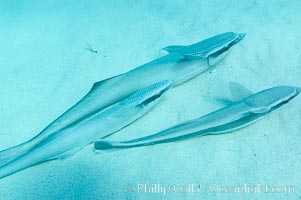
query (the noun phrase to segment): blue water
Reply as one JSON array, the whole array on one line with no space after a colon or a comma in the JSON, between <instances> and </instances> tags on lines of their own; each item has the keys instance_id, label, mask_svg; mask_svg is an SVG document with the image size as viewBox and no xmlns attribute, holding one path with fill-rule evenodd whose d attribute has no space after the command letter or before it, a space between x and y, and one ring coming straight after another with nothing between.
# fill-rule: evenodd
<instances>
[{"instance_id":1,"label":"blue water","mask_svg":"<svg viewBox=\"0 0 301 200\"><path fill-rule=\"evenodd\" d=\"M301 3L297 0L251 0L239 1L235 0L199 1L170 0L160 1L96 1L47 0L43 1L31 0L2 0L0 4L0 90L1 94L0 103L0 149L5 149L23 142L34 136L57 117L84 96L95 82L120 74L163 55L161 49L166 46L191 44L217 34L229 31L246 33L244 40L232 49L228 56L211 70L170 91L159 105L138 121L113 135L109 138L123 140L147 135L184 121L198 117L219 108L203 100L202 96L230 97L228 83L235 80L254 92L280 85L301 86L301 36ZM301 113L300 96L293 100L254 125L230 134L204 137L180 142L114 152L104 155L94 154L92 144L70 158L45 163L25 170L0 180L0 199L176 199L300 199L301 172L301 146ZM259 191L260 186L269 188L269 192ZM238 187L247 188L238 192L230 189ZM278 188L278 192L271 192L273 187Z\"/></svg>"}]
</instances>

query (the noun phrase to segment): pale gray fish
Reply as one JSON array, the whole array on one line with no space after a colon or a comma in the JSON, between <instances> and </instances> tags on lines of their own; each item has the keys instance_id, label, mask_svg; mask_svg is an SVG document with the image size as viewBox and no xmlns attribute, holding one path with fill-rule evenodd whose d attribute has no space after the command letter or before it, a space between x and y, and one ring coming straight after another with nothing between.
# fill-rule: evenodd
<instances>
[{"instance_id":1,"label":"pale gray fish","mask_svg":"<svg viewBox=\"0 0 301 200\"><path fill-rule=\"evenodd\" d=\"M65 128L84 119L105 108L125 98L134 92L149 85L162 80L168 80L172 81L177 85L181 84L200 74L208 69L214 64L222 59L229 51L229 49L243 39L245 35L244 33L238 33L228 32L210 38L192 45L175 48L171 46L163 49L171 53L145 64L123 74L106 79L95 83L91 89L81 100L51 123L36 136L27 142L5 150L0 152L0 166L19 156L53 133Z\"/></svg>"},{"instance_id":2,"label":"pale gray fish","mask_svg":"<svg viewBox=\"0 0 301 200\"><path fill-rule=\"evenodd\" d=\"M96 140L103 138L117 131L130 124L142 116L156 105L162 98L166 92L173 84L171 81L163 80L138 91L127 98L103 110L96 113L82 121L73 124L50 135L43 140L36 143L36 145L25 152L20 156L0 167L0 179L24 169L43 162L55 159L65 158L70 156Z\"/></svg>"},{"instance_id":3,"label":"pale gray fish","mask_svg":"<svg viewBox=\"0 0 301 200\"><path fill-rule=\"evenodd\" d=\"M94 143L95 150L101 152L112 151L129 148L143 146L151 145L182 140L194 137L209 135L216 135L231 132L249 125L257 121L262 118L270 112L283 105L295 97L300 93L300 88L288 86L278 86L280 87L275 87L261 91L255 94L251 94L238 101L230 103L229 105L199 118L187 121L151 135L127 141L119 141L101 140ZM241 96L243 94L249 94L248 90L242 90L242 87L232 87L238 84L231 84L233 96ZM241 90L238 91L233 91L234 88ZM225 102L232 102L230 101L222 101Z\"/></svg>"}]
</instances>

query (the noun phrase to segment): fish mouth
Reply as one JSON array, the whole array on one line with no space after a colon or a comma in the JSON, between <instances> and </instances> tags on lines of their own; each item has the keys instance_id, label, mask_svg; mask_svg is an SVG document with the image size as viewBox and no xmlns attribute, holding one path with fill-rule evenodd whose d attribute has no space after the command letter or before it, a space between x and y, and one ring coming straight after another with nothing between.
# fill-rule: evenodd
<instances>
[{"instance_id":1,"label":"fish mouth","mask_svg":"<svg viewBox=\"0 0 301 200\"><path fill-rule=\"evenodd\" d=\"M242 38L243 40L246 35L246 33L239 33L238 32L237 37L231 44L231 46L235 45L236 44L242 40Z\"/></svg>"},{"instance_id":2,"label":"fish mouth","mask_svg":"<svg viewBox=\"0 0 301 200\"><path fill-rule=\"evenodd\" d=\"M291 96L287 99L290 100L294 98L299 95L300 91L301 93L301 88L299 87L293 87L294 88L294 92L295 93L291 94Z\"/></svg>"},{"instance_id":3,"label":"fish mouth","mask_svg":"<svg viewBox=\"0 0 301 200\"><path fill-rule=\"evenodd\" d=\"M300 91L301 93L301 88L299 87L294 87L295 90L294 94L292 94L290 98L287 100L290 100L294 98L299 95Z\"/></svg>"},{"instance_id":4,"label":"fish mouth","mask_svg":"<svg viewBox=\"0 0 301 200\"><path fill-rule=\"evenodd\" d=\"M294 96L296 96L300 93L301 89L300 87L295 87L296 93L296 95Z\"/></svg>"}]
</instances>

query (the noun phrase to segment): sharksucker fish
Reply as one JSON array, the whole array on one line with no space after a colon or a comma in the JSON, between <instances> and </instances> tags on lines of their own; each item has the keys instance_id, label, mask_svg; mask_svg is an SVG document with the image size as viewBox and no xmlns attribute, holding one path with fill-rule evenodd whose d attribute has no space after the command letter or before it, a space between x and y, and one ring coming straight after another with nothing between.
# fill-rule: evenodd
<instances>
[{"instance_id":1,"label":"sharksucker fish","mask_svg":"<svg viewBox=\"0 0 301 200\"><path fill-rule=\"evenodd\" d=\"M0 166L18 157L46 138L53 133L63 129L75 123L79 122L101 110L125 98L136 91L161 80L168 80L173 81L175 86L179 85L202 73L219 61L228 53L230 49L245 37L245 33L239 33L227 32L188 46L170 46L164 48L169 54L133 69L133 70L95 83L89 92L77 103L52 122L37 135L29 141L2 151L0 151Z\"/></svg>"},{"instance_id":2,"label":"sharksucker fish","mask_svg":"<svg viewBox=\"0 0 301 200\"><path fill-rule=\"evenodd\" d=\"M95 150L100 152L113 151L123 149L157 144L182 140L194 137L208 135L216 135L234 131L235 130L240 129L253 123L264 117L266 115L277 108L285 104L300 93L300 87L283 86L275 87L258 92L259 93L252 94L241 86L235 83L231 83L230 85L232 89L233 96L244 98L234 102L226 100L218 101L229 105L199 118L187 121L151 135L127 141L119 141L101 140L94 143Z\"/></svg>"},{"instance_id":3,"label":"sharksucker fish","mask_svg":"<svg viewBox=\"0 0 301 200\"><path fill-rule=\"evenodd\" d=\"M0 167L0 179L7 176L29 167L51 160L65 158L70 156L96 140L107 136L117 131L130 124L142 116L156 105L162 98L166 92L174 84L170 81L164 80L151 85L138 91L127 98L91 116L80 122L73 124L50 135L42 141L38 141L35 146L31 148L18 157L5 164Z\"/></svg>"}]
</instances>

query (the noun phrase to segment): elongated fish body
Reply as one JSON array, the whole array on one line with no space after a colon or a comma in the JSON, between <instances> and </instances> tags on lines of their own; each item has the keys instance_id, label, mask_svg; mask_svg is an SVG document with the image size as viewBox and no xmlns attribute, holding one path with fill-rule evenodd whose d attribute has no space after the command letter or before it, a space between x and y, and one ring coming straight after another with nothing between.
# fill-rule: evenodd
<instances>
[{"instance_id":1,"label":"elongated fish body","mask_svg":"<svg viewBox=\"0 0 301 200\"><path fill-rule=\"evenodd\" d=\"M173 84L171 81L161 81L138 91L126 99L111 106L101 111L78 123L69 126L48 136L47 138L41 141L22 155L0 167L0 178L4 177L26 168L49 160L67 157L75 153L87 145L99 139L109 135L128 125L139 118L151 109L161 100L165 93Z\"/></svg>"},{"instance_id":2,"label":"elongated fish body","mask_svg":"<svg viewBox=\"0 0 301 200\"><path fill-rule=\"evenodd\" d=\"M175 86L183 83L207 70L209 67L218 62L229 52L229 49L243 39L246 34L242 33L239 34L231 32L227 32L207 39L198 43L188 46L171 46L164 48L169 54L143 65L123 74L95 83L89 92L77 103L50 124L36 136L27 142L11 148L4 151L0 151L0 166L23 153L53 133L84 119L105 108L125 98L134 92L149 85L162 80L166 80L173 81Z\"/></svg>"},{"instance_id":3,"label":"elongated fish body","mask_svg":"<svg viewBox=\"0 0 301 200\"><path fill-rule=\"evenodd\" d=\"M288 102L300 93L300 88L285 86L280 86L261 91L242 100L236 102L231 105L218 110L196 119L185 122L162 131L155 134L140 138L122 142L105 140L101 140L94 143L96 151L107 151L133 147L144 146L181 140L193 137L211 134L220 134L230 132L247 126L257 121L273 110Z\"/></svg>"}]
</instances>

